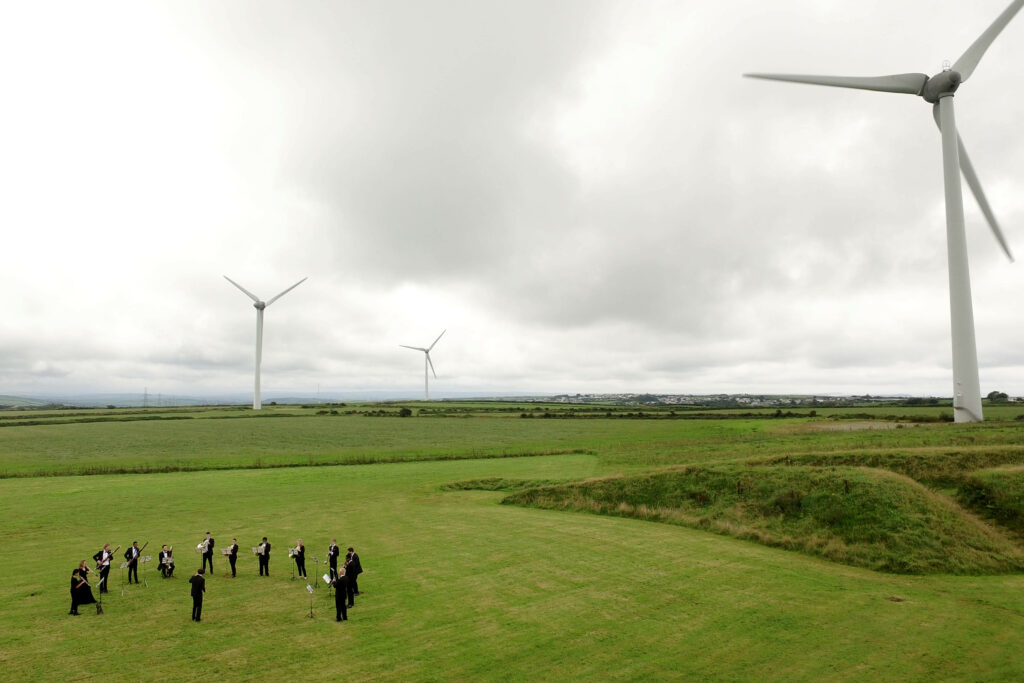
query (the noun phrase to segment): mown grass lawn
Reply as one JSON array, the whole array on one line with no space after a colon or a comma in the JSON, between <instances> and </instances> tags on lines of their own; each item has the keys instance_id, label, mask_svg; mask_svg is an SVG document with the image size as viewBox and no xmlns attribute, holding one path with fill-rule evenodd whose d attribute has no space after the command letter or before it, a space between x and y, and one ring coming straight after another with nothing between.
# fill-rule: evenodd
<instances>
[{"instance_id":1,"label":"mown grass lawn","mask_svg":"<svg viewBox=\"0 0 1024 683\"><path fill-rule=\"evenodd\" d=\"M394 680L654 679L687 677L803 679L893 678L1014 679L1024 668L1024 577L909 577L875 573L685 528L634 520L499 505L503 493L441 490L446 482L493 476L527 479L582 479L601 472L600 456L579 454L541 457L260 470L0 480L0 663L5 680L91 679L131 672L133 678L378 678ZM133 540L174 543L181 577L164 582L150 572L148 586L121 595L117 572L104 615L67 616L67 580L73 565L108 541L125 545ZM301 536L311 555L322 555L331 536L359 549L366 571L349 623L336 624L323 588L315 595L313 620L303 583L291 580L285 548ZM226 562L217 556L201 625L191 623L186 577L199 562L193 548L208 528L222 545L236 535L245 550L266 534L274 544L270 579L259 579L252 554L241 557L239 579L225 579Z\"/></svg>"}]
</instances>

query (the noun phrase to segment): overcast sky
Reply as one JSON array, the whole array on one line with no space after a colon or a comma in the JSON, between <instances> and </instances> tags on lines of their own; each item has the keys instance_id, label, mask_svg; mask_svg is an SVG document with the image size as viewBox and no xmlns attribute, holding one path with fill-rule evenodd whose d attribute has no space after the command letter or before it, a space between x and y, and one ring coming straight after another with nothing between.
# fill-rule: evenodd
<instances>
[{"instance_id":1,"label":"overcast sky","mask_svg":"<svg viewBox=\"0 0 1024 683\"><path fill-rule=\"evenodd\" d=\"M0 394L109 391L184 394L251 391L255 334L253 303L221 277L225 274L265 299L309 277L265 311L263 394L385 390L423 395L423 355L398 345L426 346L445 328L433 358L432 392L872 393L953 394L940 145L930 106L918 97L743 79L746 70L867 76L940 71L944 58L954 62L1008 2L821 0L628 2L498 0L315 2L237 0L214 2L13 2L0 7L0 226ZM1024 257L1024 94L1012 87L1024 58L1024 17L1015 18L956 97L958 127L1012 248ZM965 201L982 390L1024 394L1024 263L1008 263L968 194Z\"/></svg>"}]
</instances>

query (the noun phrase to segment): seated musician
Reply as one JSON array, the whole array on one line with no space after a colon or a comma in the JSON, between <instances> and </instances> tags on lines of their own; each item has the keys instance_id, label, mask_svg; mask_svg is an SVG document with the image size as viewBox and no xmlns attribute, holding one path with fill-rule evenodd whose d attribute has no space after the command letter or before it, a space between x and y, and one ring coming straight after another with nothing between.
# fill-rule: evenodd
<instances>
[{"instance_id":1,"label":"seated musician","mask_svg":"<svg viewBox=\"0 0 1024 683\"><path fill-rule=\"evenodd\" d=\"M160 570L163 578L168 578L173 576L174 566L173 549L168 547L167 545L163 545L160 554Z\"/></svg>"}]
</instances>

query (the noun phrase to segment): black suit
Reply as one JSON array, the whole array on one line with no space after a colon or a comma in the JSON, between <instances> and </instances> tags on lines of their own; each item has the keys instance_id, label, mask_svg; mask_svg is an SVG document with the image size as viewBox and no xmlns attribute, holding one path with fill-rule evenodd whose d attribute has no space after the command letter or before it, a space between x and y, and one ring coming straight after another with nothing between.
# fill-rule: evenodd
<instances>
[{"instance_id":1,"label":"black suit","mask_svg":"<svg viewBox=\"0 0 1024 683\"><path fill-rule=\"evenodd\" d=\"M331 581L335 588L336 618L337 621L347 620L347 609L346 602L348 591L348 582L346 576L342 575Z\"/></svg>"},{"instance_id":2,"label":"black suit","mask_svg":"<svg viewBox=\"0 0 1024 683\"><path fill-rule=\"evenodd\" d=\"M108 583L107 579L110 569L110 562L112 555L111 551L101 550L94 555L93 559L99 563L100 585L99 593L103 594L108 592Z\"/></svg>"},{"instance_id":3,"label":"black suit","mask_svg":"<svg viewBox=\"0 0 1024 683\"><path fill-rule=\"evenodd\" d=\"M328 552L329 568L329 575L331 579L337 578L337 565L338 557L340 554L340 548L336 545L331 545Z\"/></svg>"},{"instance_id":4,"label":"black suit","mask_svg":"<svg viewBox=\"0 0 1024 683\"><path fill-rule=\"evenodd\" d=\"M358 595L359 594L358 583L358 575L362 573L361 564L357 553L353 552L347 554L345 566L349 586L350 596ZM349 606L352 606L352 598L350 597L350 602Z\"/></svg>"},{"instance_id":5,"label":"black suit","mask_svg":"<svg viewBox=\"0 0 1024 683\"><path fill-rule=\"evenodd\" d=\"M305 552L304 545L298 545L295 559L298 575L305 578L306 577L305 562Z\"/></svg>"},{"instance_id":6,"label":"black suit","mask_svg":"<svg viewBox=\"0 0 1024 683\"><path fill-rule=\"evenodd\" d=\"M264 553L258 556L259 562L259 571L260 577L264 575L269 576L269 562L271 546L270 542L265 542L262 544L264 547Z\"/></svg>"},{"instance_id":7,"label":"black suit","mask_svg":"<svg viewBox=\"0 0 1024 683\"><path fill-rule=\"evenodd\" d=\"M236 562L239 548L237 543L233 543L229 549L230 551L228 557L231 568L232 577L236 577Z\"/></svg>"},{"instance_id":8,"label":"black suit","mask_svg":"<svg viewBox=\"0 0 1024 683\"><path fill-rule=\"evenodd\" d=\"M138 574L138 567L139 549L133 546L127 549L124 555L128 565L128 581L131 585L133 574L134 574L135 583L139 583Z\"/></svg>"},{"instance_id":9,"label":"black suit","mask_svg":"<svg viewBox=\"0 0 1024 683\"><path fill-rule=\"evenodd\" d=\"M197 574L189 579L191 586L191 593L193 601L192 618L193 621L201 621L201 616L203 600L203 595L205 591L205 578L201 575Z\"/></svg>"},{"instance_id":10,"label":"black suit","mask_svg":"<svg viewBox=\"0 0 1024 683\"><path fill-rule=\"evenodd\" d=\"M160 551L160 569L163 576L165 578L172 576L174 569L174 561L172 551ZM169 562L165 565L164 561L165 558L169 558Z\"/></svg>"},{"instance_id":11,"label":"black suit","mask_svg":"<svg viewBox=\"0 0 1024 683\"><path fill-rule=\"evenodd\" d=\"M213 573L212 561L214 546L214 540L212 536L207 540L209 541L206 550L203 554L203 568L205 569L209 562L209 570L212 575L212 571Z\"/></svg>"}]
</instances>

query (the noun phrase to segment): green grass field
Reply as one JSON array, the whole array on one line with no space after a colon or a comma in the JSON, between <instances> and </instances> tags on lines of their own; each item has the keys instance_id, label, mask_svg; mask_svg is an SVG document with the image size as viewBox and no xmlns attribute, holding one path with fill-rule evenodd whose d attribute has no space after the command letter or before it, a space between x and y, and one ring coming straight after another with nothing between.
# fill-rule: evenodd
<instances>
[{"instance_id":1,"label":"green grass field","mask_svg":"<svg viewBox=\"0 0 1024 683\"><path fill-rule=\"evenodd\" d=\"M6 680L89 679L128 674L131 678L176 680L210 675L221 679L348 678L399 680L734 679L876 679L1015 680L1024 672L1024 574L912 576L877 572L703 530L630 518L500 504L508 491L449 490L447 483L491 478L549 482L652 473L670 465L733 468L754 460L844 457L887 459L934 454L1014 454L1024 439L1024 424L1013 421L972 426L921 424L883 430L824 419L522 419L513 414L413 417L317 416L309 411L281 409L289 417L232 419L233 411L192 414L187 419L96 422L0 427L0 563L0 674ZM165 581L148 568L148 587L131 587L123 596L116 568L104 615L67 616L69 571L107 541L125 546L133 541L174 544L180 577ZM304 582L292 580L286 548L301 536L310 555L323 556L331 536L359 550L365 570L349 623L337 624L324 587L313 597L314 619ZM192 624L186 578L200 563L192 549L209 529L222 547L236 535L244 552L266 534L274 545L270 578L259 578L252 554L240 557L238 579L225 579L226 561L216 556L201 624ZM1019 479L1012 469L997 478L1002 491ZM91 476L37 476L106 471L126 472Z\"/></svg>"}]
</instances>

